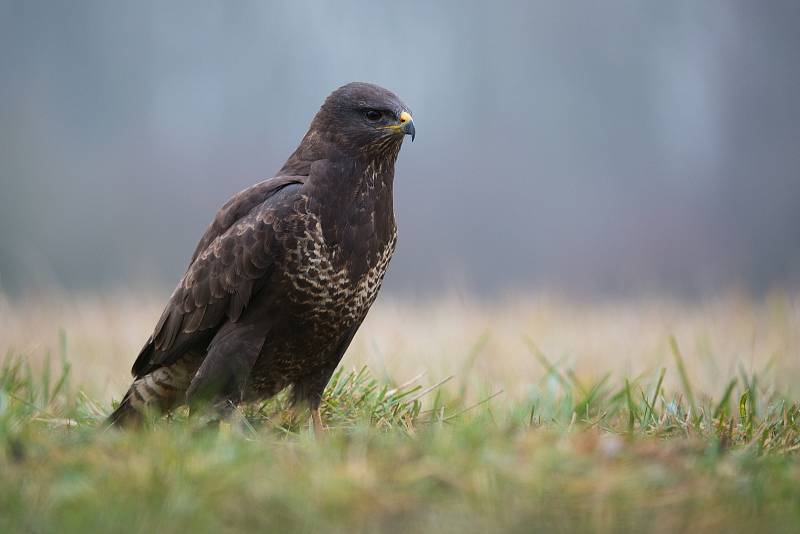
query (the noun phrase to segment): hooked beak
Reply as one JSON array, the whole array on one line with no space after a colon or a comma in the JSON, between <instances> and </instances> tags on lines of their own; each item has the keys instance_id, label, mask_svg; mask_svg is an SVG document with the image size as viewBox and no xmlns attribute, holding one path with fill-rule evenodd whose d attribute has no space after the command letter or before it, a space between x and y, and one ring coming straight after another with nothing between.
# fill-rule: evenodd
<instances>
[{"instance_id":1,"label":"hooked beak","mask_svg":"<svg viewBox=\"0 0 800 534\"><path fill-rule=\"evenodd\" d=\"M400 115L399 119L401 128L405 135L411 135L413 143L415 136L415 128L413 118L409 112L403 111Z\"/></svg>"}]
</instances>

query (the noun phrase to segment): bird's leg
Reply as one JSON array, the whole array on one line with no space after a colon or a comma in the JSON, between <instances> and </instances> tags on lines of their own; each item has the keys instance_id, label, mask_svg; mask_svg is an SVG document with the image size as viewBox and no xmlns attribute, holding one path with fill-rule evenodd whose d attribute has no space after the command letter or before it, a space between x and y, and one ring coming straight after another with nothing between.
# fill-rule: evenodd
<instances>
[{"instance_id":1,"label":"bird's leg","mask_svg":"<svg viewBox=\"0 0 800 534\"><path fill-rule=\"evenodd\" d=\"M324 390L336 366L330 366L320 370L315 374L299 382L293 383L293 389L295 404L302 402L306 402L310 410L311 416L311 422L317 439L323 439L326 432L322 420L320 412L320 407Z\"/></svg>"},{"instance_id":2,"label":"bird's leg","mask_svg":"<svg viewBox=\"0 0 800 534\"><path fill-rule=\"evenodd\" d=\"M323 425L319 408L319 404L311 407L311 420L315 435L316 439L320 440L324 439L325 435L325 429Z\"/></svg>"}]
</instances>

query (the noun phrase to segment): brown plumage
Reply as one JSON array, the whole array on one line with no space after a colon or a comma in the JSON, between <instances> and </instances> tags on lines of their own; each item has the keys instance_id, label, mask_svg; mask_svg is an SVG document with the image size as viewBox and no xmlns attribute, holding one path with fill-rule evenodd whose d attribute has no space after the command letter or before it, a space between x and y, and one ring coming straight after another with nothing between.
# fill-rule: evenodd
<instances>
[{"instance_id":1,"label":"brown plumage","mask_svg":"<svg viewBox=\"0 0 800 534\"><path fill-rule=\"evenodd\" d=\"M301 143L276 176L238 193L223 206L199 242L188 267L133 366L133 383L109 421L122 423L139 420L144 409L151 406L166 411L186 402L193 406L206 401L222 414L244 400L268 398L291 385L294 399L310 403L316 431L320 430L318 409L322 392L376 297L395 246L396 236L392 193L395 161L405 134L414 135L414 125L407 107L390 91L367 83L352 83L335 90L322 105Z\"/></svg>"}]
</instances>

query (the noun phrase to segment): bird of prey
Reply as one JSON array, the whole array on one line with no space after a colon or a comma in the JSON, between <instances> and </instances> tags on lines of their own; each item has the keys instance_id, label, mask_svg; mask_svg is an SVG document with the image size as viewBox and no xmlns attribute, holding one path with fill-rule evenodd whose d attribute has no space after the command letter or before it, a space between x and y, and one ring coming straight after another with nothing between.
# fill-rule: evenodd
<instances>
[{"instance_id":1,"label":"bird of prey","mask_svg":"<svg viewBox=\"0 0 800 534\"><path fill-rule=\"evenodd\" d=\"M201 406L222 418L241 402L268 398L291 386L293 402L308 402L316 435L323 431L319 408L324 389L376 297L396 245L396 228L393 207L394 166L405 135L414 139L415 127L410 110L394 93L373 84L354 82L338 88L325 100L297 149L274 177L247 188L226 202L203 235L185 272L151 334L132 366L134 381L108 421L119 424L140 421L144 411L151 407L166 412L186 402L192 411Z\"/></svg>"}]
</instances>

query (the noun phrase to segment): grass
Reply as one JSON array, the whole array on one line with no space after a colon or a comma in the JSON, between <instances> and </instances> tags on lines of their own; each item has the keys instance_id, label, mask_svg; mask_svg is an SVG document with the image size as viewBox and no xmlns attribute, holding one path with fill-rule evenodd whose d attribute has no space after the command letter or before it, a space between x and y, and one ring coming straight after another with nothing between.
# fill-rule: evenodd
<instances>
[{"instance_id":1,"label":"grass","mask_svg":"<svg viewBox=\"0 0 800 534\"><path fill-rule=\"evenodd\" d=\"M800 530L800 409L795 388L796 328L800 323L794 306L750 304L725 322L709 308L697 314L692 337L681 324L670 323L679 334L664 334L656 359L644 368L619 373L614 356L596 364L590 373L579 358L553 357L534 336L537 322L518 332L516 349L499 352L501 328L476 329L461 358L452 357L451 373L417 373L398 385L376 365L340 368L326 390L322 411L330 433L324 442L315 442L307 424L307 414L290 411L284 397L243 407L238 418L217 428L200 427L180 411L169 418L151 419L142 431L109 431L102 422L112 405L82 372L90 356L72 352L69 328L48 345L56 357L29 355L10 348L0 367L0 532L149 531L177 532L294 531L318 532L515 531L671 532L738 531L792 532ZM758 338L775 340L773 345L750 344L768 353L731 363L708 347L721 345L715 336L735 336L734 331L699 325L761 325ZM606 332L609 326L592 324L581 315L587 335ZM651 346L641 332L630 334L629 346ZM502 358L531 363L524 376ZM735 372L718 372L715 380L700 370L706 365ZM476 375L500 377L504 380L475 380ZM397 345L410 344L391 330ZM119 334L105 331L95 334L102 339Z\"/></svg>"}]
</instances>

